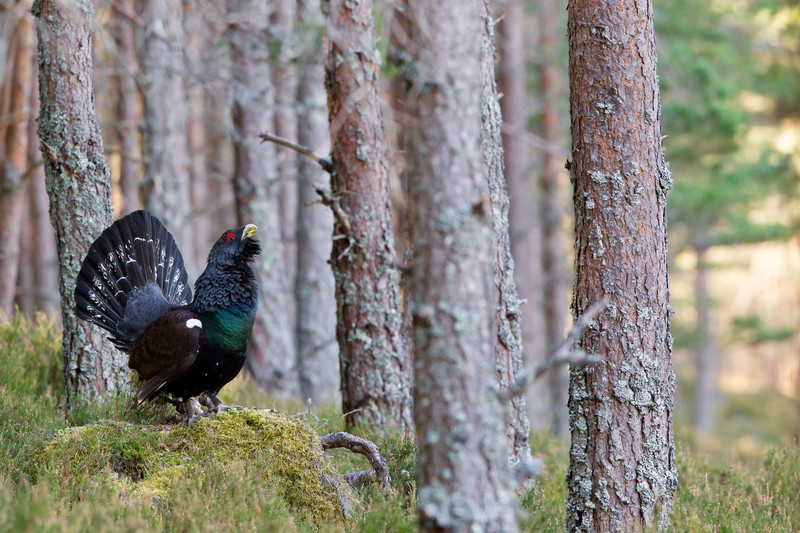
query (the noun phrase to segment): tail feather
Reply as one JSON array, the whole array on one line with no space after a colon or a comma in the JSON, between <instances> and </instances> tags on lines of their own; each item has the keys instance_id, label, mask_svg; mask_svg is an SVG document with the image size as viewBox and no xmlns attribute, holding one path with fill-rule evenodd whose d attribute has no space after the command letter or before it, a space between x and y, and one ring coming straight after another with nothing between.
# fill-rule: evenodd
<instances>
[{"instance_id":1,"label":"tail feather","mask_svg":"<svg viewBox=\"0 0 800 533\"><path fill-rule=\"evenodd\" d=\"M148 324L163 313L165 308L187 304L192 298L183 259L173 237L160 222L146 211L140 210L118 220L103 232L91 246L83 263L78 277L74 294L78 316L105 329L115 336L118 345L132 345ZM147 285L155 285L158 290L142 289Z\"/></svg>"}]
</instances>

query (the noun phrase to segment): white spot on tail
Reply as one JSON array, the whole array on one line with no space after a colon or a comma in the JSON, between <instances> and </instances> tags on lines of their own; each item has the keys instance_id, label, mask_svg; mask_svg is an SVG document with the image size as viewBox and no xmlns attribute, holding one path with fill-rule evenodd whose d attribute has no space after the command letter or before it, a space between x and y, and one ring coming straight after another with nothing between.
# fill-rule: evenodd
<instances>
[{"instance_id":1,"label":"white spot on tail","mask_svg":"<svg viewBox=\"0 0 800 533\"><path fill-rule=\"evenodd\" d=\"M195 327L202 328L202 324L200 320L193 318L192 318L186 321L186 327L190 329Z\"/></svg>"}]
</instances>

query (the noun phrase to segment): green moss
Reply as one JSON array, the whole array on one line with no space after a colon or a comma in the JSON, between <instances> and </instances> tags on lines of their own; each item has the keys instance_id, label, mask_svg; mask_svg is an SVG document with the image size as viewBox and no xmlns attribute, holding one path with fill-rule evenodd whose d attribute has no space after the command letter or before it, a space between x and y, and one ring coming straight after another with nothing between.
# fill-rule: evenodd
<instances>
[{"instance_id":1,"label":"green moss","mask_svg":"<svg viewBox=\"0 0 800 533\"><path fill-rule=\"evenodd\" d=\"M356 503L354 494L339 478L319 446L316 434L305 421L291 418L276 411L246 409L201 419L191 427L181 424L174 426L154 426L115 422L105 422L62 430L31 456L25 468L32 480L44 475L56 481L60 493L73 502L82 499L86 491L99 485L123 499L147 500L165 516L180 514L182 507L177 503L194 498L213 497L223 487L242 492L244 486L255 485L257 489L243 494L259 493L265 502L280 501L284 511L302 523L316 525L341 523ZM230 478L233 471L241 472L242 478Z\"/></svg>"},{"instance_id":2,"label":"green moss","mask_svg":"<svg viewBox=\"0 0 800 533\"><path fill-rule=\"evenodd\" d=\"M331 520L348 512L355 502L354 498L340 482L318 443L317 435L305 421L288 417L276 411L247 409L240 411L229 411L215 417L203 419L190 428L182 426L173 431L171 437L178 439L175 444L187 443L187 449L204 456L212 456L219 461L239 459L265 464L264 475L267 481L276 485L287 503L315 522Z\"/></svg>"}]
</instances>

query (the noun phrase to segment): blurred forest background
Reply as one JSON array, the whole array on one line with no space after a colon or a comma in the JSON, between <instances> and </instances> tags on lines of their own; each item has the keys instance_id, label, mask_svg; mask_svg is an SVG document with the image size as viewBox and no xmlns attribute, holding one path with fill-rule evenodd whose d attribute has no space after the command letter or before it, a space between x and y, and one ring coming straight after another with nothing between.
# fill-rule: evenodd
<instances>
[{"instance_id":1,"label":"blurred forest background","mask_svg":"<svg viewBox=\"0 0 800 533\"><path fill-rule=\"evenodd\" d=\"M765 445L791 444L800 436L800 49L800 6L787 0L673 0L655 3L665 152L676 185L669 198L671 268L677 419L682 426L694 425L711 447L758 455ZM183 250L191 280L195 280L219 231L236 225L236 109L232 86L238 81L230 60L231 28L238 24L218 1L166 2L98 1L94 46L95 102L112 179L115 216L145 207L163 219ZM498 78L504 117L507 180L511 201L511 236L521 297L525 299L523 323L526 362L533 365L560 342L569 324L572 262L571 186L564 165L569 152L566 20L565 2L543 0L536 2L497 2ZM0 312L58 315L57 259L35 121L38 114L34 33L29 3L0 0L0 155ZM326 185L327 175L291 149L264 144L273 155L267 177L273 221L255 220L281 260L282 282L272 295L284 300L287 359L301 360L312 352L320 370L301 392L318 403L338 398L333 277L328 264L333 219L313 188ZM306 145L321 156L329 153L321 52L320 11L314 1L269 2L269 85L261 96L266 121L263 130ZM402 79L387 52L392 39L402 38L402 21L391 2L377 2L375 13L382 64L383 110L388 142L397 255L401 263L406 256L403 110L395 104ZM555 372L529 390L528 406L532 427L566 436L566 372ZM307 320L302 292L309 285L316 289L315 321ZM161 105L170 118L159 125L147 119ZM28 91L23 109L11 107L19 90ZM161 49L148 44L156 36Z\"/></svg>"}]
</instances>

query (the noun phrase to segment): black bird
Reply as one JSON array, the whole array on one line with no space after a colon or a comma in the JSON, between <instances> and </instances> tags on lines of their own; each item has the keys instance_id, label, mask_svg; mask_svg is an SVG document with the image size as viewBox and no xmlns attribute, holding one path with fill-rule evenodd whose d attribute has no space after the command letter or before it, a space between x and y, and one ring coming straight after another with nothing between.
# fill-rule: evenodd
<instances>
[{"instance_id":1,"label":"black bird","mask_svg":"<svg viewBox=\"0 0 800 533\"><path fill-rule=\"evenodd\" d=\"M252 224L223 232L210 251L206 268L197 280L193 300L183 259L172 236L159 220L146 211L140 210L119 219L103 232L91 246L79 272L74 296L78 316L105 329L113 335L108 339L119 349L130 354L129 367L138 373L140 380L138 401L142 402L163 393L174 403L183 403L189 421L200 414L191 398L205 393L210 408L216 413L225 408L217 396L218 391L239 373L244 364L246 349L258 305L259 291L255 273L249 264L262 250L254 236L258 228Z\"/></svg>"}]
</instances>

